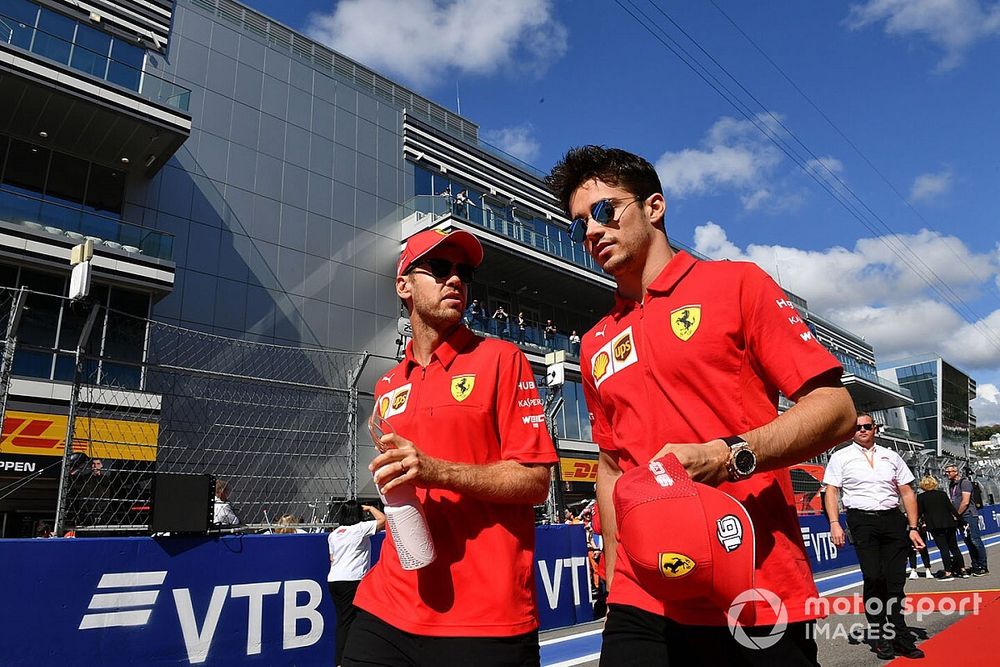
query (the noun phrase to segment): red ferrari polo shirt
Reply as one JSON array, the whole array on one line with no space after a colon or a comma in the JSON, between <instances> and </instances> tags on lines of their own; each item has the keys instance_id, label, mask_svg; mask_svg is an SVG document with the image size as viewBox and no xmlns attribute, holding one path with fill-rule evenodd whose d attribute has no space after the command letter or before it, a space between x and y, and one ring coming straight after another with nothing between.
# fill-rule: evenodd
<instances>
[{"instance_id":1,"label":"red ferrari polo shirt","mask_svg":"<svg viewBox=\"0 0 1000 667\"><path fill-rule=\"evenodd\" d=\"M752 430L776 419L778 391L790 397L811 380L823 374L842 371L839 363L816 339L780 288L754 263L698 260L682 251L670 260L639 303L618 298L612 311L583 337L581 359L585 395L591 414L594 439L604 451L616 459L623 472L644 463L666 443L699 443ZM806 598L817 594L800 533L788 470L761 472L740 483L724 483L719 487L744 504L756 526L756 586L776 593L784 602L790 623L814 617L806 613ZM620 544L609 603L629 604L691 625L725 625L725 611L703 603L672 604L652 598L639 586ZM758 607L758 624L774 623L775 615L765 603Z\"/></svg>"},{"instance_id":2,"label":"red ferrari polo shirt","mask_svg":"<svg viewBox=\"0 0 1000 667\"><path fill-rule=\"evenodd\" d=\"M438 556L433 564L416 571L402 570L389 532L379 562L361 582L355 604L403 631L430 636L515 636L537 628L533 558L535 531L533 506L493 503L446 490L417 488ZM412 356L411 344L403 361L378 381L375 391L376 407L398 433L428 455L455 462L482 464L511 460L526 464L551 464L557 461L530 365L519 349L510 343L477 336L461 326L435 350L427 367L421 367Z\"/></svg>"}]
</instances>

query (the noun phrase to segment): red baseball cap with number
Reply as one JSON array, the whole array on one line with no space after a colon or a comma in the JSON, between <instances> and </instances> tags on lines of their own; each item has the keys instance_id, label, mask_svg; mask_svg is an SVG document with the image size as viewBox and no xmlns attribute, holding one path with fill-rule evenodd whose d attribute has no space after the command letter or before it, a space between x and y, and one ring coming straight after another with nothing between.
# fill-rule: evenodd
<instances>
[{"instance_id":1,"label":"red baseball cap with number","mask_svg":"<svg viewBox=\"0 0 1000 667\"><path fill-rule=\"evenodd\" d=\"M403 250L400 255L397 267L397 277L404 275L409 268L418 260L437 247L444 245L448 245L458 248L464 255L468 263L475 267L480 265L484 256L483 248L478 239L472 234L463 230L446 231L437 229L430 229L415 234L408 239Z\"/></svg>"},{"instance_id":2,"label":"red baseball cap with number","mask_svg":"<svg viewBox=\"0 0 1000 667\"><path fill-rule=\"evenodd\" d=\"M617 481L614 491L618 536L638 581L652 595L661 600L709 599L722 610L728 610L736 597L754 587L755 550L754 531L750 516L740 502L719 489L692 481L676 457L671 454L625 472Z\"/></svg>"}]
</instances>

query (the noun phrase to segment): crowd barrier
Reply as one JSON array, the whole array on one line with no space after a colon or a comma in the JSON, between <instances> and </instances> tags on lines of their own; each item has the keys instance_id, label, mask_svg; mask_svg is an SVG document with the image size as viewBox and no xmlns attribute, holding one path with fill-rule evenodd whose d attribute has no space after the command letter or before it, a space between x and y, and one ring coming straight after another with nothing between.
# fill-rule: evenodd
<instances>
[{"instance_id":1,"label":"crowd barrier","mask_svg":"<svg viewBox=\"0 0 1000 667\"><path fill-rule=\"evenodd\" d=\"M839 549L833 545L830 536L830 526L825 516L821 515L799 516L803 539L813 572L822 572L857 565L858 561L854 546L847 544ZM983 506L979 511L980 534L985 535L1000 532L1000 504ZM841 525L847 527L845 516L841 515ZM934 547L933 541L931 537L929 547Z\"/></svg>"},{"instance_id":2,"label":"crowd barrier","mask_svg":"<svg viewBox=\"0 0 1000 667\"><path fill-rule=\"evenodd\" d=\"M0 664L6 667L57 664L100 664L108 666L273 664L328 665L333 664L335 612L327 590L328 552L324 534L226 536L219 538L101 538L0 540L0 585L4 603L0 605ZM592 618L585 537L583 525L538 527L536 555L536 588L542 629L575 624Z\"/></svg>"}]
</instances>

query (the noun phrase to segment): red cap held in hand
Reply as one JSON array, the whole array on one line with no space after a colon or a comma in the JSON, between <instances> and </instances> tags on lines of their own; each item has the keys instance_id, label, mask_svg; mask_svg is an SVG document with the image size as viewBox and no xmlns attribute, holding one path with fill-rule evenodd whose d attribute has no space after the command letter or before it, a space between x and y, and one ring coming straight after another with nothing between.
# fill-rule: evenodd
<instances>
[{"instance_id":1,"label":"red cap held in hand","mask_svg":"<svg viewBox=\"0 0 1000 667\"><path fill-rule=\"evenodd\" d=\"M722 610L728 610L734 599L743 592L754 588L755 549L753 524L743 505L719 489L692 481L676 457L672 454L625 472L617 481L614 492L614 501L620 541L639 582L651 595L661 600L708 599Z\"/></svg>"}]
</instances>

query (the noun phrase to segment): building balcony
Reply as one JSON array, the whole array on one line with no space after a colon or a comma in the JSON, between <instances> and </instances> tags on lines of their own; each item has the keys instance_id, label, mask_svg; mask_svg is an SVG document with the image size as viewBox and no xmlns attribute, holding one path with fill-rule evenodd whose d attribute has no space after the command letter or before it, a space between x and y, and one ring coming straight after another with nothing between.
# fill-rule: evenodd
<instances>
[{"instance_id":1,"label":"building balcony","mask_svg":"<svg viewBox=\"0 0 1000 667\"><path fill-rule=\"evenodd\" d=\"M25 229L35 233L46 234L78 244L88 239L93 241L95 249L108 248L121 251L127 255L144 256L172 262L173 236L168 233L126 222L118 218L0 188L0 222Z\"/></svg>"},{"instance_id":2,"label":"building balcony","mask_svg":"<svg viewBox=\"0 0 1000 667\"><path fill-rule=\"evenodd\" d=\"M842 377L842 383L848 390L857 408L866 411L885 410L914 404L910 391L874 374L854 374L846 371Z\"/></svg>"},{"instance_id":3,"label":"building balcony","mask_svg":"<svg viewBox=\"0 0 1000 667\"><path fill-rule=\"evenodd\" d=\"M59 27L49 31L31 24L28 19L0 15L0 100L0 131L32 141L45 140L49 146L75 154L98 163L120 165L128 171L140 171L151 177L174 153L191 133L191 118L188 112L191 91L144 70L143 51L117 38L42 8L43 18L55 16Z\"/></svg>"},{"instance_id":4,"label":"building balcony","mask_svg":"<svg viewBox=\"0 0 1000 667\"><path fill-rule=\"evenodd\" d=\"M607 280L607 275L595 265L593 260L580 244L572 243L563 227L552 222L535 218L521 218L514 207L505 206L478 205L472 202L461 203L451 196L417 195L404 204L398 217L405 219L416 213L431 217L422 219L418 224L422 228L434 227L446 217L453 218L529 249L540 251L553 259L561 261Z\"/></svg>"}]
</instances>

